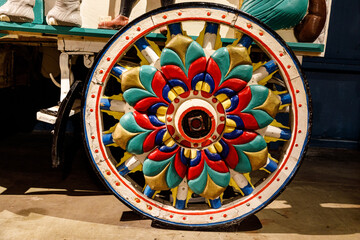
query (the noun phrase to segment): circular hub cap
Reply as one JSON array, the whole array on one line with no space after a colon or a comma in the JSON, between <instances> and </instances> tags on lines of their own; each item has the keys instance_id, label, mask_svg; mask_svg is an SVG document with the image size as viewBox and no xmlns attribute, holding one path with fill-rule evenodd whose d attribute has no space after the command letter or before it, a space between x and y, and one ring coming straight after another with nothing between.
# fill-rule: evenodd
<instances>
[{"instance_id":1,"label":"circular hub cap","mask_svg":"<svg viewBox=\"0 0 360 240\"><path fill-rule=\"evenodd\" d=\"M217 141L221 136L225 127L225 111L221 103L213 95L203 91L194 91L186 92L180 95L170 104L166 114L167 123L166 124L168 130L173 139L180 145L184 147L201 149Z\"/></svg>"}]
</instances>

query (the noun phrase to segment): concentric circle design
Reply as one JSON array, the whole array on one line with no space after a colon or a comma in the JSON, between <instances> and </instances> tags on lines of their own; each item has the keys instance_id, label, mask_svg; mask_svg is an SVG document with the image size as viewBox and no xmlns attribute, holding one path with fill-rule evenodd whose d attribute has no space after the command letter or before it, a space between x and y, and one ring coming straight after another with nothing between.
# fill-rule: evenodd
<instances>
[{"instance_id":1,"label":"concentric circle design","mask_svg":"<svg viewBox=\"0 0 360 240\"><path fill-rule=\"evenodd\" d=\"M219 5L190 3L177 5L147 13L120 30L110 41L99 55L87 83L83 105L84 136L91 161L101 177L114 194L124 203L136 211L151 218L168 224L185 227L206 227L226 224L238 221L266 206L282 191L294 175L304 155L310 131L310 110L307 85L295 56L279 36L256 19L235 9ZM158 47L151 39L150 33L167 24L170 33L166 43ZM233 28L241 37L229 44L228 39L221 42L220 34L223 26ZM204 28L196 41L185 33L186 28L195 22L204 24ZM139 60L130 57L132 47L137 49ZM248 47L252 43L255 54Z\"/></svg>"},{"instance_id":2,"label":"concentric circle design","mask_svg":"<svg viewBox=\"0 0 360 240\"><path fill-rule=\"evenodd\" d=\"M225 126L225 111L222 105L215 96L206 92L194 90L192 91L186 92L178 96L170 105L167 111L166 117L167 121L166 123L167 129L172 137L179 145L184 147L202 149L218 141L223 133Z\"/></svg>"}]
</instances>

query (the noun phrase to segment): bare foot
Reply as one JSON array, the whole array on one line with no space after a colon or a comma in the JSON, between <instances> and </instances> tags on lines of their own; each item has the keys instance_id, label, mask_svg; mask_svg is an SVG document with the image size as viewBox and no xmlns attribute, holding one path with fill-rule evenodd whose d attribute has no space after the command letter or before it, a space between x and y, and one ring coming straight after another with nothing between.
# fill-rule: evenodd
<instances>
[{"instance_id":1,"label":"bare foot","mask_svg":"<svg viewBox=\"0 0 360 240\"><path fill-rule=\"evenodd\" d=\"M129 18L122 15L117 15L113 20L109 21L100 22L98 25L98 28L105 29L119 29L128 24L129 20Z\"/></svg>"}]
</instances>

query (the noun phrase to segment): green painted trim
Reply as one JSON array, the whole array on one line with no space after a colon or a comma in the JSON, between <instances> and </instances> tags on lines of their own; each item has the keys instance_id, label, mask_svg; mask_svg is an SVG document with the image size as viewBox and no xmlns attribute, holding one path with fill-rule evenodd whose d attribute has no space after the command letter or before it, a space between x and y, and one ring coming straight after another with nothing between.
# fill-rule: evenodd
<instances>
[{"instance_id":1,"label":"green painted trim","mask_svg":"<svg viewBox=\"0 0 360 240\"><path fill-rule=\"evenodd\" d=\"M117 32L116 30L98 29L82 28L74 27L58 26L42 25L30 23L16 23L0 22L0 30L14 31L29 32L59 35L83 36L92 37L109 38L113 36Z\"/></svg>"},{"instance_id":2,"label":"green painted trim","mask_svg":"<svg viewBox=\"0 0 360 240\"><path fill-rule=\"evenodd\" d=\"M0 30L30 32L49 34L60 35L83 36L91 37L108 38L112 37L118 30L99 29L83 28L74 27L56 26L43 25L30 23L16 23L0 22ZM288 42L289 47L294 51L311 52L323 52L325 47L324 44L306 43ZM161 34L157 33L149 33L147 36L148 39L152 41L166 41L166 37ZM228 38L222 38L223 45L225 46L233 43L234 39ZM197 38L194 36L190 36L195 40Z\"/></svg>"},{"instance_id":3,"label":"green painted trim","mask_svg":"<svg viewBox=\"0 0 360 240\"><path fill-rule=\"evenodd\" d=\"M44 12L44 1L42 0L36 0L33 10L34 12L34 19L33 23L36 24L43 24L44 22L45 17Z\"/></svg>"}]
</instances>

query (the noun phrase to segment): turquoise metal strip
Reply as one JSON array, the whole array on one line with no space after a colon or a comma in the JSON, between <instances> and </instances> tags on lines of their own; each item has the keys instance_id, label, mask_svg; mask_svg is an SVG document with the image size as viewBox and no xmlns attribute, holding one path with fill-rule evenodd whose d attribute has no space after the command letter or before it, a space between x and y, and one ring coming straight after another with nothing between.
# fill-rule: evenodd
<instances>
[{"instance_id":1,"label":"turquoise metal strip","mask_svg":"<svg viewBox=\"0 0 360 240\"><path fill-rule=\"evenodd\" d=\"M16 23L0 22L0 30L2 30L28 32L44 33L47 34L62 35L83 36L92 37L109 38L113 36L118 30L99 29L83 28L74 27L58 26L53 26L37 24L29 23ZM288 42L289 47L294 51L309 52L319 53L324 51L324 44L304 43ZM149 33L146 37L152 41L166 41L166 37L161 34L157 33ZM228 38L222 38L223 46L233 43L234 39ZM196 41L197 36L190 36Z\"/></svg>"}]
</instances>

